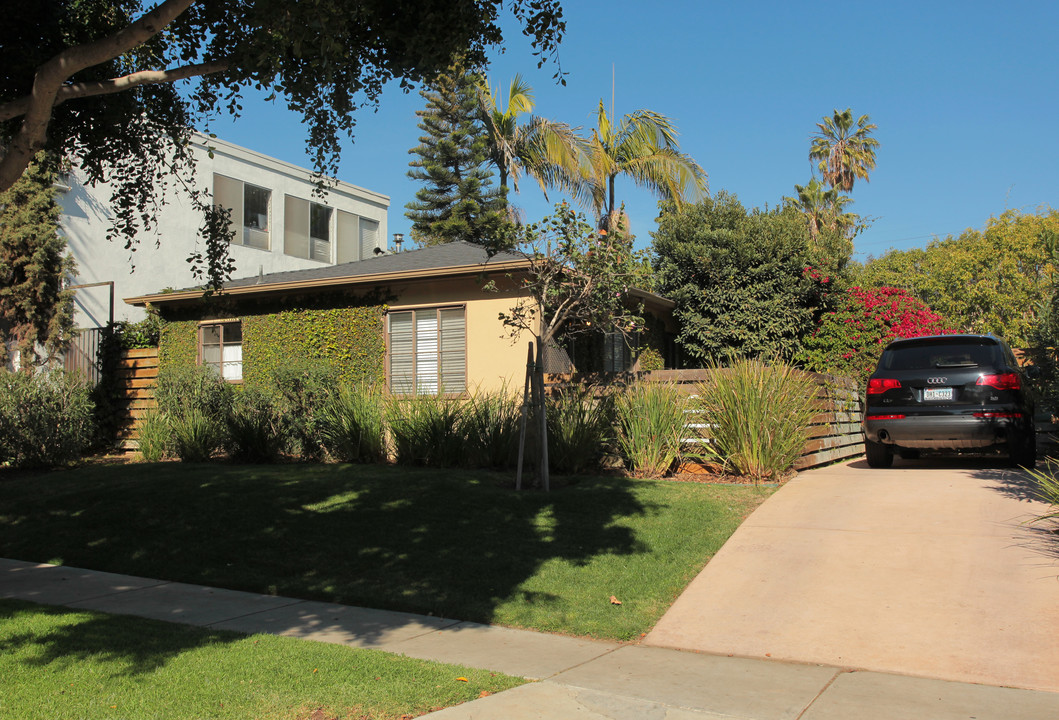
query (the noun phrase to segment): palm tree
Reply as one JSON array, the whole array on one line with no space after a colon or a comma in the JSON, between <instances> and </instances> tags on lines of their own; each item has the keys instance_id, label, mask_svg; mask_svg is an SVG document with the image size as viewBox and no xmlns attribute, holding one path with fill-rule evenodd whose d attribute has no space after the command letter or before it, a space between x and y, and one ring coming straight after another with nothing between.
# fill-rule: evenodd
<instances>
[{"instance_id":1,"label":"palm tree","mask_svg":"<svg viewBox=\"0 0 1059 720\"><path fill-rule=\"evenodd\" d=\"M547 199L548 188L557 188L574 194L583 174L582 166L585 162L585 142L569 125L531 115L526 123L519 124L519 116L533 112L534 104L533 89L516 74L508 88L506 108L498 103L497 98L503 94L501 87L494 93L483 79L479 78L479 113L488 135L490 160L497 168L501 188L507 189L509 180L513 190L519 191L518 182L523 172L536 179Z\"/></svg>"},{"instance_id":2,"label":"palm tree","mask_svg":"<svg viewBox=\"0 0 1059 720\"><path fill-rule=\"evenodd\" d=\"M817 124L819 131L811 135L810 161L819 161L818 168L824 180L833 188L839 187L846 192L851 191L857 178L868 180L868 173L876 167L875 149L879 146L879 141L869 135L877 128L866 114L859 117L855 125L851 108L841 112L834 110L832 117L824 117L822 122Z\"/></svg>"},{"instance_id":3,"label":"palm tree","mask_svg":"<svg viewBox=\"0 0 1059 720\"><path fill-rule=\"evenodd\" d=\"M600 227L611 228L618 222L615 194L615 182L618 175L627 175L639 186L654 191L661 199L672 201L678 206L691 199L697 200L708 194L708 179L705 171L689 156L679 151L676 127L670 119L654 111L642 110L623 116L617 125L613 125L601 100L599 105L597 125L589 142L591 169L585 186L577 189L574 196L590 205L600 216Z\"/></svg>"},{"instance_id":4,"label":"palm tree","mask_svg":"<svg viewBox=\"0 0 1059 720\"><path fill-rule=\"evenodd\" d=\"M827 256L848 255L852 250L852 237L859 219L857 215L846 211L846 206L853 202L850 198L840 193L836 187L828 189L816 178L812 178L806 186L794 185L798 197L785 197L784 200L801 210L807 221L812 245L818 251ZM826 232L826 236L821 239L821 234Z\"/></svg>"}]
</instances>

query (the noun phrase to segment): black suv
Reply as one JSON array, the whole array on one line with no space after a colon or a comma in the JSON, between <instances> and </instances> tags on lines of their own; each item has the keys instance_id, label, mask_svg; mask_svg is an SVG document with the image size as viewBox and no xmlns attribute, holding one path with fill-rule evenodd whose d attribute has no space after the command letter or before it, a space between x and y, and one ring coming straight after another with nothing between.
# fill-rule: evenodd
<instances>
[{"instance_id":1,"label":"black suv","mask_svg":"<svg viewBox=\"0 0 1059 720\"><path fill-rule=\"evenodd\" d=\"M1033 467L1036 457L1036 439L1033 419L1034 407L1027 383L1027 375L1018 365L1009 347L1001 340L990 335L965 335L936 336L895 340L883 351L876 370L868 382L863 426L865 434L867 463L874 468L890 467L895 452L904 457L916 457L920 450L951 451L1001 449L1007 453L1013 465Z\"/></svg>"}]
</instances>

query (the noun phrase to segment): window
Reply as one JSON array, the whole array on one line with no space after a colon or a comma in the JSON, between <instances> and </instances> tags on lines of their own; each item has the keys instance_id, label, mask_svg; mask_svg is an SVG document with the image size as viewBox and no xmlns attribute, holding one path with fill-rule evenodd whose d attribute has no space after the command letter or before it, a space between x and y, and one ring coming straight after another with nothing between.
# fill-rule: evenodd
<instances>
[{"instance_id":1,"label":"window","mask_svg":"<svg viewBox=\"0 0 1059 720\"><path fill-rule=\"evenodd\" d=\"M326 262L332 262L331 242L332 232L332 209L327 206L286 195L285 202L285 234L284 251L287 255Z\"/></svg>"},{"instance_id":2,"label":"window","mask_svg":"<svg viewBox=\"0 0 1059 720\"><path fill-rule=\"evenodd\" d=\"M400 394L463 393L466 388L466 329L464 307L452 308L435 308L393 312L388 315L389 327L389 375L391 393Z\"/></svg>"},{"instance_id":3,"label":"window","mask_svg":"<svg viewBox=\"0 0 1059 720\"><path fill-rule=\"evenodd\" d=\"M235 234L232 243L268 250L270 246L270 211L271 190L220 175L214 174L214 199L215 203L232 211L232 229Z\"/></svg>"},{"instance_id":4,"label":"window","mask_svg":"<svg viewBox=\"0 0 1059 720\"><path fill-rule=\"evenodd\" d=\"M241 323L236 320L210 323L199 325L200 362L220 377L229 381L242 381L242 342Z\"/></svg>"}]
</instances>

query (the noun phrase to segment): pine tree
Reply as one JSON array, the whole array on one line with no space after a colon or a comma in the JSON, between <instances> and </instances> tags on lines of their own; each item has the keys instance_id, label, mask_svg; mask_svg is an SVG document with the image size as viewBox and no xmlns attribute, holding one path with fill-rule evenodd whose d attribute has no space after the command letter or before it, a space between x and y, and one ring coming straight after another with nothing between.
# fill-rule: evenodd
<instances>
[{"instance_id":1,"label":"pine tree","mask_svg":"<svg viewBox=\"0 0 1059 720\"><path fill-rule=\"evenodd\" d=\"M63 279L74 272L73 258L66 252L66 240L57 232L60 210L56 200L56 171L41 153L11 188L0 194L0 338L14 341L14 346L19 352L19 366L28 371L35 366L54 358L63 350L73 334L73 290L63 290ZM0 363L8 363L8 348L5 342L0 347Z\"/></svg>"},{"instance_id":2,"label":"pine tree","mask_svg":"<svg viewBox=\"0 0 1059 720\"><path fill-rule=\"evenodd\" d=\"M477 87L474 75L457 63L420 93L427 101L425 109L417 111L420 129L425 133L419 139L421 144L408 152L419 157L410 162L409 176L426 184L416 194L416 200L408 203L406 215L412 222L412 236L419 244L430 245L462 240L489 246L499 245L507 224L506 193L492 186L492 173L486 166L489 157L487 136L477 119Z\"/></svg>"}]
</instances>

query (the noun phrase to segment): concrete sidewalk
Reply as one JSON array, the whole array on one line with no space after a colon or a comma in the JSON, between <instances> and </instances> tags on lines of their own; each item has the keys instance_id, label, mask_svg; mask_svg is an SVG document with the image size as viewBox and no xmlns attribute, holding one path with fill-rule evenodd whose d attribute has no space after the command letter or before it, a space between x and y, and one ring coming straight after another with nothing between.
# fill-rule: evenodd
<instances>
[{"instance_id":1,"label":"concrete sidewalk","mask_svg":"<svg viewBox=\"0 0 1059 720\"><path fill-rule=\"evenodd\" d=\"M1019 690L853 670L847 668L721 656L564 637L445 619L247 593L13 560L0 560L0 597L254 633L268 633L386 651L414 657L490 669L539 681L430 715L439 720L577 718L588 720L655 718L659 720L729 719L750 720L917 720L1040 720L1059 717L1059 693Z\"/></svg>"}]
</instances>

